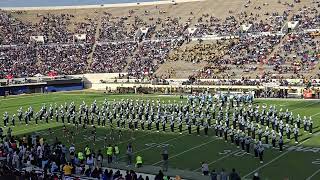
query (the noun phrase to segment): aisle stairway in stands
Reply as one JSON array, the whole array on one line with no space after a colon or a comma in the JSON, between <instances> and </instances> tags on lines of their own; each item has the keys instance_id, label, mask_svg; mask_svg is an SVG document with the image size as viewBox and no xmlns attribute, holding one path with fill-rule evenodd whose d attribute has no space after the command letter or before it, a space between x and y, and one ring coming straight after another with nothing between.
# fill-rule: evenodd
<instances>
[{"instance_id":1,"label":"aisle stairway in stands","mask_svg":"<svg viewBox=\"0 0 320 180\"><path fill-rule=\"evenodd\" d=\"M283 44L288 37L288 34L285 34L281 39L279 43L278 44L274 46L272 51L265 59L265 60L264 64L259 64L256 71L250 73L251 78L255 78L255 77L260 75L264 72L267 72L266 69L272 69L271 67L265 64L268 59L269 59L276 54L279 49ZM299 8L302 8L298 5L300 4L296 4L296 6L290 11L288 15L287 20L291 20L295 11L299 11Z\"/></svg>"},{"instance_id":2,"label":"aisle stairway in stands","mask_svg":"<svg viewBox=\"0 0 320 180\"><path fill-rule=\"evenodd\" d=\"M133 55L128 57L126 66L124 68L122 71L123 72L128 72L128 68L132 61L133 61L133 57L137 54L138 50L140 47L140 43L139 43L137 48L133 54Z\"/></svg>"},{"instance_id":3,"label":"aisle stairway in stands","mask_svg":"<svg viewBox=\"0 0 320 180\"><path fill-rule=\"evenodd\" d=\"M88 55L87 60L88 64L90 65L93 61L93 55L95 51L97 45L98 39L99 41L100 32L102 25L102 21L103 11L99 11L98 23L96 28L95 37L95 41L92 47L92 52ZM89 68L90 68L90 66L86 67Z\"/></svg>"}]
</instances>

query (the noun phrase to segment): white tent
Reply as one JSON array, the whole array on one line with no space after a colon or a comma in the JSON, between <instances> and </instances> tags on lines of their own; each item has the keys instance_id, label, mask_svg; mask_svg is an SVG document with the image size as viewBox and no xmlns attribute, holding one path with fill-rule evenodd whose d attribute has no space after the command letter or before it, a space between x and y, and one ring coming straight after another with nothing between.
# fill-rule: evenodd
<instances>
[{"instance_id":1,"label":"white tent","mask_svg":"<svg viewBox=\"0 0 320 180\"><path fill-rule=\"evenodd\" d=\"M33 41L37 42L44 43L44 36L30 36L30 40Z\"/></svg>"},{"instance_id":2,"label":"white tent","mask_svg":"<svg viewBox=\"0 0 320 180\"><path fill-rule=\"evenodd\" d=\"M189 27L191 28L187 28L184 33L190 36L192 36L195 32L196 34L197 28L195 27Z\"/></svg>"},{"instance_id":3,"label":"white tent","mask_svg":"<svg viewBox=\"0 0 320 180\"><path fill-rule=\"evenodd\" d=\"M142 37L144 37L148 34L149 30L150 29L146 27L142 27L138 29L136 33L136 38L138 39Z\"/></svg>"},{"instance_id":4,"label":"white tent","mask_svg":"<svg viewBox=\"0 0 320 180\"><path fill-rule=\"evenodd\" d=\"M289 21L285 23L281 30L283 34L284 32L285 34L297 28L299 24L299 21Z\"/></svg>"},{"instance_id":5,"label":"white tent","mask_svg":"<svg viewBox=\"0 0 320 180\"><path fill-rule=\"evenodd\" d=\"M252 26L252 24L243 24L240 26L240 30L243 32L247 32L251 30Z\"/></svg>"},{"instance_id":6,"label":"white tent","mask_svg":"<svg viewBox=\"0 0 320 180\"><path fill-rule=\"evenodd\" d=\"M37 77L43 77L43 75L39 73L33 76Z\"/></svg>"},{"instance_id":7,"label":"white tent","mask_svg":"<svg viewBox=\"0 0 320 180\"><path fill-rule=\"evenodd\" d=\"M73 35L75 43L77 40L77 42L80 41L81 42L82 41L86 41L86 34L74 34L74 37Z\"/></svg>"}]
</instances>

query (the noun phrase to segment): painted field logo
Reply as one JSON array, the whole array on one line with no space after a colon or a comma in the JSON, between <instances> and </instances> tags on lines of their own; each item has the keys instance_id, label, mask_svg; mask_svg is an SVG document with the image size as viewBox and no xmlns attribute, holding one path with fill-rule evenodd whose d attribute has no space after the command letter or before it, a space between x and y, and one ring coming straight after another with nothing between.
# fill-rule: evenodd
<instances>
[{"instance_id":1,"label":"painted field logo","mask_svg":"<svg viewBox=\"0 0 320 180\"><path fill-rule=\"evenodd\" d=\"M94 136L91 136L83 135L83 139L86 141L92 141L94 138ZM104 139L104 137L103 137L99 136L101 137L96 137L95 140L98 141L103 141Z\"/></svg>"},{"instance_id":2,"label":"painted field logo","mask_svg":"<svg viewBox=\"0 0 320 180\"><path fill-rule=\"evenodd\" d=\"M288 151L292 151L303 152L309 152L318 153L320 152L320 148L310 147L296 146L292 146L288 148Z\"/></svg>"},{"instance_id":3,"label":"painted field logo","mask_svg":"<svg viewBox=\"0 0 320 180\"><path fill-rule=\"evenodd\" d=\"M312 164L320 165L320 159L316 159L315 161L312 161Z\"/></svg>"},{"instance_id":4,"label":"painted field logo","mask_svg":"<svg viewBox=\"0 0 320 180\"><path fill-rule=\"evenodd\" d=\"M314 147L297 146L292 146L284 145L283 148L288 151L303 152L307 152L320 153L320 148ZM272 145L268 144L263 144L264 146L264 148L268 149L272 149ZM279 147L277 147L273 149L279 150Z\"/></svg>"},{"instance_id":5,"label":"painted field logo","mask_svg":"<svg viewBox=\"0 0 320 180\"><path fill-rule=\"evenodd\" d=\"M40 131L35 133L38 135L43 136L49 136L50 134L50 132L48 131Z\"/></svg>"},{"instance_id":6,"label":"painted field logo","mask_svg":"<svg viewBox=\"0 0 320 180\"><path fill-rule=\"evenodd\" d=\"M148 143L144 145L150 148L162 148L172 146L170 144L158 143Z\"/></svg>"},{"instance_id":7,"label":"painted field logo","mask_svg":"<svg viewBox=\"0 0 320 180\"><path fill-rule=\"evenodd\" d=\"M237 151L233 152L233 151L228 149L226 150L221 151L223 152L219 152L219 155L227 155L225 156L229 155L233 155L236 156L241 157L247 154L246 152L242 151Z\"/></svg>"},{"instance_id":8,"label":"painted field logo","mask_svg":"<svg viewBox=\"0 0 320 180\"><path fill-rule=\"evenodd\" d=\"M223 150L223 152L219 152L219 155L226 155L231 153L233 151L231 150Z\"/></svg>"}]
</instances>

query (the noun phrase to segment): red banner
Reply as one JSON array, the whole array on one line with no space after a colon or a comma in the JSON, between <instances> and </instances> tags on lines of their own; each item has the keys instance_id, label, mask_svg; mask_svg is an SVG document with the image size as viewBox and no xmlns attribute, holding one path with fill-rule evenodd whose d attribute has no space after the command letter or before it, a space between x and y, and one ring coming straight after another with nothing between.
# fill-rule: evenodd
<instances>
[{"instance_id":1,"label":"red banner","mask_svg":"<svg viewBox=\"0 0 320 180\"><path fill-rule=\"evenodd\" d=\"M308 89L309 90L304 90L303 95L305 99L309 99L312 98L312 90Z\"/></svg>"},{"instance_id":2,"label":"red banner","mask_svg":"<svg viewBox=\"0 0 320 180\"><path fill-rule=\"evenodd\" d=\"M10 79L8 80L13 79L13 75L12 74L8 74L7 76L6 74L6 79Z\"/></svg>"},{"instance_id":3,"label":"red banner","mask_svg":"<svg viewBox=\"0 0 320 180\"><path fill-rule=\"evenodd\" d=\"M49 77L53 77L57 76L57 72L55 71L50 71L48 74Z\"/></svg>"}]
</instances>

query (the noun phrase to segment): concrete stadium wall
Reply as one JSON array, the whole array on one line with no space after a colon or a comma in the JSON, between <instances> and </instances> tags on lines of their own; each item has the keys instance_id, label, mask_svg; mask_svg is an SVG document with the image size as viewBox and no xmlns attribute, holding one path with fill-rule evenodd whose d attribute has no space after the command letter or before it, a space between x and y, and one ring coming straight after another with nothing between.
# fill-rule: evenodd
<instances>
[{"instance_id":1,"label":"concrete stadium wall","mask_svg":"<svg viewBox=\"0 0 320 180\"><path fill-rule=\"evenodd\" d=\"M99 81L103 80L108 82L112 82L116 79L115 78L119 77L119 73L91 73L93 74L88 74L72 75L72 77L82 78L83 79L85 88L89 89L100 90L105 90L105 85L104 85ZM124 74L128 74L126 73L120 73L121 75Z\"/></svg>"},{"instance_id":2,"label":"concrete stadium wall","mask_svg":"<svg viewBox=\"0 0 320 180\"><path fill-rule=\"evenodd\" d=\"M251 86L229 85L182 85L182 83L188 79L166 79L169 81L169 85L153 85L150 83L136 83L136 79L130 79L128 82L128 79L117 79L119 77L119 73L94 73L96 74L91 74L73 75L73 77L79 77L83 78L85 88L95 90L104 91L108 90L111 91L115 91L119 88L140 88L138 87L155 89L162 88L167 89L168 92L171 92L171 89L176 88L191 89L189 88L208 89L228 89L236 91L246 90L263 89L267 87L278 89L293 89L298 91L299 94L303 88L298 86L288 87L280 86L275 83L276 81L272 83L268 83L261 86ZM200 81L216 82L220 81L217 79L203 79ZM300 79L290 79L289 82L300 82ZM115 83L116 78L118 82ZM105 82L106 83L102 83L101 80ZM120 74L126 74L125 72ZM240 80L239 78L234 80Z\"/></svg>"}]
</instances>

